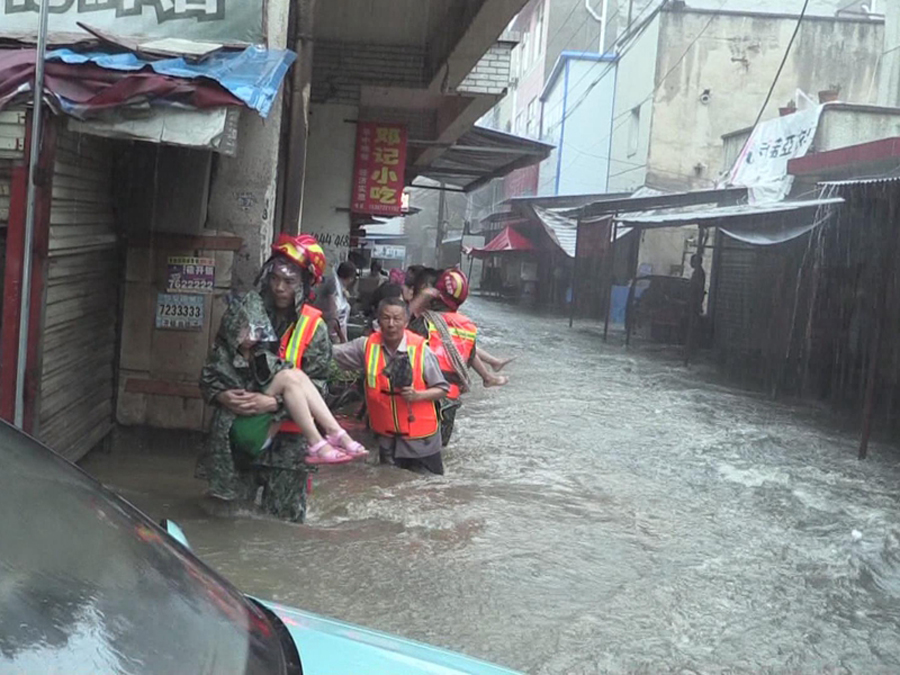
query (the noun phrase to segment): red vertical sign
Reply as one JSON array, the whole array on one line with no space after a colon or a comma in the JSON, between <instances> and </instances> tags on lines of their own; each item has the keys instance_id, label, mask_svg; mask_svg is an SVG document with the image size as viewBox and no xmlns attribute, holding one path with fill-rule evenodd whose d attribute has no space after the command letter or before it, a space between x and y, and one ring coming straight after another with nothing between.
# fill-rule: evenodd
<instances>
[{"instance_id":1,"label":"red vertical sign","mask_svg":"<svg viewBox=\"0 0 900 675\"><path fill-rule=\"evenodd\" d=\"M407 147L407 131L405 126L372 122L359 122L357 132L356 153L351 211L355 213L396 216L401 215L404 184Z\"/></svg>"}]
</instances>

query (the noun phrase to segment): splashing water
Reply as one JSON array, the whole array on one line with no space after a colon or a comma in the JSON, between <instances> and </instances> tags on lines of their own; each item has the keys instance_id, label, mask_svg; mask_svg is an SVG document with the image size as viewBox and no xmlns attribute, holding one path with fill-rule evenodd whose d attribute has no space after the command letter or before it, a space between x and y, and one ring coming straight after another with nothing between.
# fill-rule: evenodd
<instances>
[{"instance_id":1,"label":"splashing water","mask_svg":"<svg viewBox=\"0 0 900 675\"><path fill-rule=\"evenodd\" d=\"M456 435L445 457L446 477L425 478L386 467L356 466L327 469L317 476L308 525L296 526L258 519L209 517L196 506L202 485L189 478L194 458L151 449L89 458L85 466L153 516L177 519L199 556L245 591L298 607L465 652L532 673L745 673L900 673L900 467L891 449L877 446L869 463L855 460L856 437L833 428L825 410L779 403L722 384L711 370L680 368L681 355L649 346L604 345L592 330L568 330L562 319L529 315L476 299L466 307L480 325L482 345L498 355L518 356L508 388L484 390L477 384L458 416Z\"/></svg>"}]
</instances>

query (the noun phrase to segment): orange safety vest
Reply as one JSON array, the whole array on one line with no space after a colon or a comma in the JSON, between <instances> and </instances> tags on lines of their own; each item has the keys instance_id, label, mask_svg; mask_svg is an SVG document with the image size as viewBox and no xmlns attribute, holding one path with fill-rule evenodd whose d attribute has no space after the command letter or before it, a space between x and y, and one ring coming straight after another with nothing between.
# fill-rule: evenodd
<instances>
[{"instance_id":1,"label":"orange safety vest","mask_svg":"<svg viewBox=\"0 0 900 675\"><path fill-rule=\"evenodd\" d=\"M468 363L474 350L477 333L477 327L469 318L462 314L453 312L441 313L441 315L448 327L451 336L464 362ZM433 323L428 322L429 340L429 346L437 357L442 372L447 376L455 376L455 370L444 346L439 332ZM451 382L448 398L455 400L461 396L460 386Z\"/></svg>"},{"instance_id":2,"label":"orange safety vest","mask_svg":"<svg viewBox=\"0 0 900 675\"><path fill-rule=\"evenodd\" d=\"M323 322L323 312L305 303L302 308L297 322L287 330L281 341L279 357L283 360L292 364L297 368L302 368L302 359L318 328Z\"/></svg>"},{"instance_id":3,"label":"orange safety vest","mask_svg":"<svg viewBox=\"0 0 900 675\"><path fill-rule=\"evenodd\" d=\"M320 324L324 323L322 318L323 312L309 305L303 305L298 320L285 333L281 341L278 357L287 362L292 363L294 367L302 370L302 359ZM301 430L292 420L289 419L281 423L280 432L300 434Z\"/></svg>"},{"instance_id":4,"label":"orange safety vest","mask_svg":"<svg viewBox=\"0 0 900 675\"><path fill-rule=\"evenodd\" d=\"M412 439L428 438L439 431L439 420L436 406L433 401L406 402L400 395L391 392L389 380L383 372L387 362L383 352L383 340L381 332L374 332L367 340L365 352L366 375L365 382L366 397L370 426L376 433L387 436L400 436ZM424 378L424 354L428 347L426 339L408 330L406 334L407 348L413 372L413 386L415 390L422 391L428 388Z\"/></svg>"}]
</instances>

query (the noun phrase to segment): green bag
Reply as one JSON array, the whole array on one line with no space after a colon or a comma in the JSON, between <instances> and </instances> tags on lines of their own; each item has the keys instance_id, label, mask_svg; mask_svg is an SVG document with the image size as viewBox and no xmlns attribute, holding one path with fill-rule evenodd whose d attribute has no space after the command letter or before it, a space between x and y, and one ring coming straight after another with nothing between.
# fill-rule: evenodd
<instances>
[{"instance_id":1,"label":"green bag","mask_svg":"<svg viewBox=\"0 0 900 675\"><path fill-rule=\"evenodd\" d=\"M230 439L233 451L247 456L253 459L259 458L263 453L269 438L269 434L274 418L271 413L267 413L248 417L242 416L236 417L230 429Z\"/></svg>"}]
</instances>

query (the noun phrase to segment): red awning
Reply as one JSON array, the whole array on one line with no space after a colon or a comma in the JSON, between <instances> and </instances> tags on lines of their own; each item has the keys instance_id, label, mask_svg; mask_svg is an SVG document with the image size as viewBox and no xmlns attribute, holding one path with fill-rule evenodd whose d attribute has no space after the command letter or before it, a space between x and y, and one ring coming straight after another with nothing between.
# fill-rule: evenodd
<instances>
[{"instance_id":1,"label":"red awning","mask_svg":"<svg viewBox=\"0 0 900 675\"><path fill-rule=\"evenodd\" d=\"M76 65L55 61L45 63L45 92L60 109L63 101L78 112L80 117L87 117L107 111L132 105L141 106L155 102L164 102L198 109L243 104L215 80L201 77L190 79L161 75L149 70L131 71L118 71L105 69L92 63ZM30 49L0 50L0 109L21 101L30 100L35 68L36 50Z\"/></svg>"},{"instance_id":2,"label":"red awning","mask_svg":"<svg viewBox=\"0 0 900 675\"><path fill-rule=\"evenodd\" d=\"M482 248L473 248L467 251L467 255L478 258L484 258L493 254L515 252L524 252L537 250L533 243L510 226L506 226L489 244Z\"/></svg>"}]
</instances>

